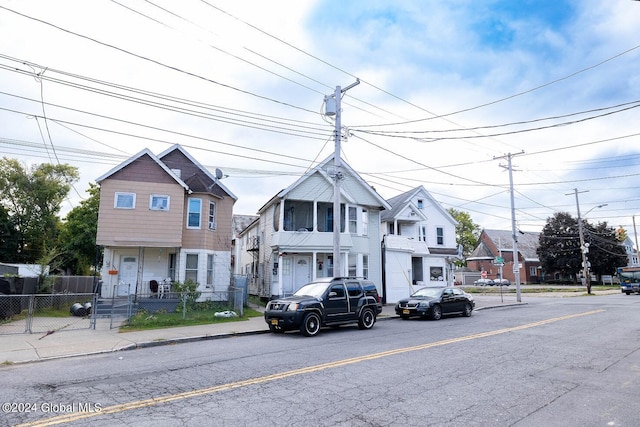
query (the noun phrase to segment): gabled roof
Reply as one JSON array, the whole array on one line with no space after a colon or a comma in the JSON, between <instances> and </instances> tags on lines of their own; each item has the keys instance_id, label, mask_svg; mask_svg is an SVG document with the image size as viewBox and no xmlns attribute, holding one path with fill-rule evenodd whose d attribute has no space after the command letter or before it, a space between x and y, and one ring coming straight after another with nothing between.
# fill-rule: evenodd
<instances>
[{"instance_id":1,"label":"gabled roof","mask_svg":"<svg viewBox=\"0 0 640 427\"><path fill-rule=\"evenodd\" d=\"M412 202L413 198L420 196L424 199L428 200L432 206L436 208L444 217L449 219L453 224L457 224L457 221L450 215L448 211L444 209L440 203L436 201L426 189L422 185L391 198L387 201L392 207L388 210L381 213L381 222L388 222L392 221L399 216L406 206Z\"/></svg>"},{"instance_id":2,"label":"gabled roof","mask_svg":"<svg viewBox=\"0 0 640 427\"><path fill-rule=\"evenodd\" d=\"M540 233L538 232L517 233L517 243L518 251L525 260L538 260L537 248L539 247L539 241ZM490 241L491 240L497 248L503 252L513 251L513 239L511 231L503 230L494 230L486 229L482 231Z\"/></svg>"},{"instance_id":3,"label":"gabled roof","mask_svg":"<svg viewBox=\"0 0 640 427\"><path fill-rule=\"evenodd\" d=\"M158 158L161 159L174 151L179 151L210 178L215 184L221 188L232 198L237 201L239 199L225 186L224 186L220 180L206 168L203 166L193 157L179 144L174 144L173 146L158 155Z\"/></svg>"},{"instance_id":4,"label":"gabled roof","mask_svg":"<svg viewBox=\"0 0 640 427\"><path fill-rule=\"evenodd\" d=\"M324 169L328 164L334 160L334 155L331 155L308 172L303 175L288 187L282 190L273 197L264 205L258 210L258 214L262 212L274 202L283 198L292 191L315 174L319 174L325 178L329 184L333 182L332 178L328 176ZM357 172L350 167L347 163L340 159L341 168L350 176L354 178L359 185L377 201L382 209L390 209L391 207L367 182L363 180ZM341 196L353 202L357 202L352 195L348 194L343 186L341 186Z\"/></svg>"},{"instance_id":5,"label":"gabled roof","mask_svg":"<svg viewBox=\"0 0 640 427\"><path fill-rule=\"evenodd\" d=\"M188 185L179 177L172 171L157 157L151 152L147 149L143 149L143 150L123 162L110 170L106 173L96 179L96 183L100 184L99 183L121 170L128 166L139 159L144 156L148 156L156 163L173 179L186 190L189 189Z\"/></svg>"}]
</instances>

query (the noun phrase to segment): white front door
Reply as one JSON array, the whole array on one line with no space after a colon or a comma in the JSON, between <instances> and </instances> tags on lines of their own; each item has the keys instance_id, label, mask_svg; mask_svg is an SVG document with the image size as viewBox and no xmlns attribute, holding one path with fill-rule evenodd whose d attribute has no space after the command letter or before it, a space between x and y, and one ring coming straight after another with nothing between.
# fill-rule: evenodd
<instances>
[{"instance_id":1,"label":"white front door","mask_svg":"<svg viewBox=\"0 0 640 427\"><path fill-rule=\"evenodd\" d=\"M136 285L138 273L138 260L136 256L121 255L120 259L119 282L117 290L117 296L124 296L130 294L134 294L136 290Z\"/></svg>"},{"instance_id":2,"label":"white front door","mask_svg":"<svg viewBox=\"0 0 640 427\"><path fill-rule=\"evenodd\" d=\"M305 284L311 281L311 256L294 256L294 288L293 290L294 292Z\"/></svg>"}]
</instances>

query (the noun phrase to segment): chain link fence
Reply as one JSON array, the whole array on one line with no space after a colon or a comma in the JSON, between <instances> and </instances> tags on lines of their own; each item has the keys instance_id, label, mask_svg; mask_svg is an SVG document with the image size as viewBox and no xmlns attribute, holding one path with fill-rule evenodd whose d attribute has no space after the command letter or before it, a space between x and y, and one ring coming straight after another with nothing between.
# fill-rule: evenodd
<instances>
[{"instance_id":1,"label":"chain link fence","mask_svg":"<svg viewBox=\"0 0 640 427\"><path fill-rule=\"evenodd\" d=\"M85 329L91 327L91 306L95 295L88 293L63 293L59 294L0 295L0 334L35 333L51 333L62 330Z\"/></svg>"},{"instance_id":2,"label":"chain link fence","mask_svg":"<svg viewBox=\"0 0 640 427\"><path fill-rule=\"evenodd\" d=\"M0 334L41 333L51 333L63 330L71 330L95 328L99 322L106 327L103 322L109 322L109 328L117 328L137 313L176 313L183 319L196 314L209 315L217 317L244 317L244 288L231 288L225 291L167 292L163 293L135 294L110 298L100 298L97 294L87 293L38 294L24 295L0 295Z\"/></svg>"}]
</instances>

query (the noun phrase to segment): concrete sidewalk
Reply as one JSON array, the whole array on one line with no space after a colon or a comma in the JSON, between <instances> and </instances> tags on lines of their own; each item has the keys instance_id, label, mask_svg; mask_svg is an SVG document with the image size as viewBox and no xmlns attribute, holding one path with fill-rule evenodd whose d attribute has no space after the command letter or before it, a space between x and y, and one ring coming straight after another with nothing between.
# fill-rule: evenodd
<instances>
[{"instance_id":1,"label":"concrete sidewalk","mask_svg":"<svg viewBox=\"0 0 640 427\"><path fill-rule=\"evenodd\" d=\"M81 329L60 331L49 334L44 333L34 334L16 334L0 335L0 364L7 365L94 354L114 352L152 346L181 343L270 332L262 316L242 321L184 327L178 327L132 332L119 332L118 328L110 329L108 319L98 320L96 329ZM501 297L499 294L486 295L474 294L477 309L523 304L517 302L515 294L506 294ZM385 305L378 320L382 320L395 318L394 305Z\"/></svg>"}]
</instances>

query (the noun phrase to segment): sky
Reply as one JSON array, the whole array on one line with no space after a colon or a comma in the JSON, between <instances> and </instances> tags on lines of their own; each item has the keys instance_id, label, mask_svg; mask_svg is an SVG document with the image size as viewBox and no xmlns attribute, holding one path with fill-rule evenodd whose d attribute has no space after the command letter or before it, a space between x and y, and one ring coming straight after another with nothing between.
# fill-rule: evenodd
<instances>
[{"instance_id":1,"label":"sky","mask_svg":"<svg viewBox=\"0 0 640 427\"><path fill-rule=\"evenodd\" d=\"M325 100L341 88L341 157L386 199L422 185L444 208L467 212L480 228L511 230L513 217L521 232L539 232L553 214L564 211L577 218L577 209L590 223L605 221L612 227L624 226L633 239L635 217L640 214L640 18L640 2L631 0L490 0L472 1L292 0L260 1L170 0L95 1L0 0L0 154L30 166L42 163L65 163L77 167L80 175L61 211L61 217L87 197L88 186L107 171L145 148L158 155L177 142L209 170L221 169L225 186L238 197L233 214L254 215L273 196L334 152L334 118L324 114Z\"/></svg>"}]
</instances>

